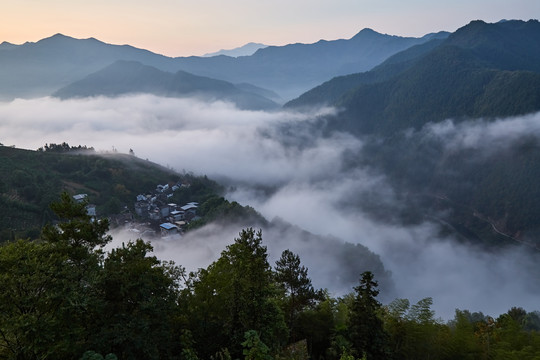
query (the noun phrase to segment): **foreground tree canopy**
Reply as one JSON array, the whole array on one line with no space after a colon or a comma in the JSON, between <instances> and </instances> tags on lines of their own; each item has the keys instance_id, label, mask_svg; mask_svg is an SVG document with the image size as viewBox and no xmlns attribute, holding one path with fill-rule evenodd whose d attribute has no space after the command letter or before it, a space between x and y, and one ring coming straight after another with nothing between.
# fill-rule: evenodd
<instances>
[{"instance_id":1,"label":"foreground tree canopy","mask_svg":"<svg viewBox=\"0 0 540 360\"><path fill-rule=\"evenodd\" d=\"M481 314L458 309L454 320L446 323L434 317L431 297L411 305L408 299L397 299L384 307L377 299L379 285L370 271L360 274L359 283L352 294L334 299L326 291L314 289L298 255L286 249L273 268L269 262L261 231L246 229L222 252L220 258L206 268L189 274L180 266L153 257L151 244L137 239L105 253L102 248L110 241L107 220L93 221L86 214L83 204L77 204L66 194L52 207L62 221L55 226L45 226L40 241L18 240L2 244L0 248L0 359L309 359L538 359L540 352L540 313L514 308L495 319Z\"/></svg>"}]
</instances>

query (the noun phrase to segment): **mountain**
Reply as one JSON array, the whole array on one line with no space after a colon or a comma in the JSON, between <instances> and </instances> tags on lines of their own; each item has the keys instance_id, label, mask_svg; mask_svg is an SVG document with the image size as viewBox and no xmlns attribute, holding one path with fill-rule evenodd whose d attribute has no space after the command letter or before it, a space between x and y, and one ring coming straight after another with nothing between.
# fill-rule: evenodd
<instances>
[{"instance_id":1,"label":"mountain","mask_svg":"<svg viewBox=\"0 0 540 360\"><path fill-rule=\"evenodd\" d=\"M17 46L17 45L4 41L5 42L0 43L0 50L4 50L11 49Z\"/></svg>"},{"instance_id":2,"label":"mountain","mask_svg":"<svg viewBox=\"0 0 540 360\"><path fill-rule=\"evenodd\" d=\"M217 52L209 53L202 56L205 57L210 57L223 55L232 57L247 56L253 55L259 49L269 46L264 44L251 42L240 47L232 49L227 50L223 49Z\"/></svg>"},{"instance_id":3,"label":"mountain","mask_svg":"<svg viewBox=\"0 0 540 360\"><path fill-rule=\"evenodd\" d=\"M364 29L349 40L320 41L313 44L294 44L283 46L271 46L258 50L252 55L235 58L228 56L198 57L194 56L188 57L171 58L127 45L110 45L93 38L85 39L76 39L60 34L32 43L14 45L5 43L0 48L0 100L8 100L17 97L28 97L47 96L61 88L92 74L119 60L134 61L168 72L186 71L193 74L227 81L233 83L247 83L276 92L281 98L290 99L333 77L368 70L390 56L411 46L425 42L435 37L445 37L447 33L429 34L422 38L408 38L381 34L369 29Z\"/></svg>"},{"instance_id":4,"label":"mountain","mask_svg":"<svg viewBox=\"0 0 540 360\"><path fill-rule=\"evenodd\" d=\"M333 105L347 92L362 85L378 83L389 80L409 68L414 61L420 56L429 52L440 45L445 40L436 38L425 43L411 47L390 57L381 64L373 68L371 71L336 77L319 85L296 98L283 105L287 108L298 108L328 105Z\"/></svg>"},{"instance_id":5,"label":"mountain","mask_svg":"<svg viewBox=\"0 0 540 360\"><path fill-rule=\"evenodd\" d=\"M453 118L458 120L474 117L492 117L518 115L540 110L540 24L536 21L510 21L494 24L488 24L481 21L474 21L452 34L444 41L437 40L413 47L392 57L370 72L335 78L308 92L286 105L288 107L300 107L332 104L344 109L337 121L332 122L334 128L350 131L356 134L371 133L389 134L412 127L418 129L428 122Z\"/></svg>"},{"instance_id":6,"label":"mountain","mask_svg":"<svg viewBox=\"0 0 540 360\"><path fill-rule=\"evenodd\" d=\"M19 97L23 98L49 95L56 90L103 68L118 60L130 60L137 61L154 66L166 71L175 71L172 60L173 59L129 46L109 45L93 38L85 39L75 39L61 34L57 34L51 37L32 43L14 46L0 52L0 99L4 100Z\"/></svg>"},{"instance_id":7,"label":"mountain","mask_svg":"<svg viewBox=\"0 0 540 360\"><path fill-rule=\"evenodd\" d=\"M312 44L303 44L299 43L282 46L270 46L259 50L251 56L235 58L220 56L208 58L189 57L177 59L182 69L192 73L226 80L234 83L241 82L246 82L275 91L285 99L290 99L323 82L336 76L366 71L377 65L390 56L411 46L423 43L435 37L446 37L447 33L430 34L421 38L411 38L387 35L378 33L370 29L364 29L350 39L344 39L329 41L321 40Z\"/></svg>"},{"instance_id":8,"label":"mountain","mask_svg":"<svg viewBox=\"0 0 540 360\"><path fill-rule=\"evenodd\" d=\"M117 96L125 94L131 94L144 93L172 97L195 97L211 100L222 100L232 102L242 109L260 110L265 109L273 109L279 107L276 103L254 92L240 88L228 82L195 75L182 71L174 73L167 72L133 61L118 61L101 70L56 91L53 95L62 99L82 97L101 96ZM263 91L258 88L258 92Z\"/></svg>"},{"instance_id":9,"label":"mountain","mask_svg":"<svg viewBox=\"0 0 540 360\"><path fill-rule=\"evenodd\" d=\"M384 175L407 206L400 210L386 208L377 201L369 203L363 199L351 200L379 219L395 216L409 222L438 221L447 233L457 234L474 243L497 247L513 243L525 244L539 250L540 218L540 194L535 183L540 170L540 147L536 136L528 133L503 145L498 142L482 144L482 138L490 136L488 127L501 117L512 117L540 111L540 22L509 21L491 24L476 20L459 29L444 40L436 40L412 47L391 57L369 72L334 78L288 103L286 107L298 109L331 104L342 111L318 123L327 133L342 131L361 136L364 142L363 151L347 155L347 167L367 167ZM469 136L468 128L487 128L472 147L452 147L446 134L437 134L436 127L456 129L456 142Z\"/></svg>"},{"instance_id":10,"label":"mountain","mask_svg":"<svg viewBox=\"0 0 540 360\"><path fill-rule=\"evenodd\" d=\"M247 83L238 83L234 85L238 88L238 89L256 94L257 94L264 97L269 99L279 104L283 104L283 100L276 92L266 89Z\"/></svg>"}]
</instances>

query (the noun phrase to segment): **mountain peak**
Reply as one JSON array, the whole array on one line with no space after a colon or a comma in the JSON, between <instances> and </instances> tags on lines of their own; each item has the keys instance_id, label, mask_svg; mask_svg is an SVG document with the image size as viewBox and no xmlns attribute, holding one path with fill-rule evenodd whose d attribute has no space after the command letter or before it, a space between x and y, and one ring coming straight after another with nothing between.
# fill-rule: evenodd
<instances>
[{"instance_id":1,"label":"mountain peak","mask_svg":"<svg viewBox=\"0 0 540 360\"><path fill-rule=\"evenodd\" d=\"M370 28L365 28L360 31L354 36L351 38L353 39L371 37L376 36L381 34L377 32Z\"/></svg>"},{"instance_id":2,"label":"mountain peak","mask_svg":"<svg viewBox=\"0 0 540 360\"><path fill-rule=\"evenodd\" d=\"M68 36L61 33L57 33L47 39L52 40L56 40L71 39L75 39L72 37ZM48 38L44 39L45 40Z\"/></svg>"},{"instance_id":3,"label":"mountain peak","mask_svg":"<svg viewBox=\"0 0 540 360\"><path fill-rule=\"evenodd\" d=\"M36 43L55 43L62 42L68 40L75 40L75 38L64 35L60 33L58 33L48 37L40 40Z\"/></svg>"},{"instance_id":4,"label":"mountain peak","mask_svg":"<svg viewBox=\"0 0 540 360\"><path fill-rule=\"evenodd\" d=\"M16 47L17 45L11 43L6 41L2 41L4 42L0 43L0 49L10 49Z\"/></svg>"}]
</instances>

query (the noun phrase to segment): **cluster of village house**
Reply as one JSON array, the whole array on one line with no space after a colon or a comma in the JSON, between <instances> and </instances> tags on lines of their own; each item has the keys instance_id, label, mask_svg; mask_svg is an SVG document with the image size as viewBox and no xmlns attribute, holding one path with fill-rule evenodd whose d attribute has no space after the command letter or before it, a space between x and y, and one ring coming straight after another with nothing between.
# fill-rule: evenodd
<instances>
[{"instance_id":1,"label":"cluster of village house","mask_svg":"<svg viewBox=\"0 0 540 360\"><path fill-rule=\"evenodd\" d=\"M136 222L131 213L127 212L117 215L112 218L114 224L127 226L129 231L136 233L141 236L154 236L158 235L158 230L161 237L174 237L182 234L186 225L191 221L201 218L197 214L198 202L190 202L181 206L169 201L173 193L183 187L189 187L189 184L183 183L179 183L170 187L168 184L164 185L158 185L152 193L138 195L134 204L135 212L143 222ZM96 217L96 209L95 205L87 204L87 211L90 216ZM87 198L87 194L79 194L72 197L77 201L82 202ZM159 223L159 229L156 228Z\"/></svg>"}]
</instances>

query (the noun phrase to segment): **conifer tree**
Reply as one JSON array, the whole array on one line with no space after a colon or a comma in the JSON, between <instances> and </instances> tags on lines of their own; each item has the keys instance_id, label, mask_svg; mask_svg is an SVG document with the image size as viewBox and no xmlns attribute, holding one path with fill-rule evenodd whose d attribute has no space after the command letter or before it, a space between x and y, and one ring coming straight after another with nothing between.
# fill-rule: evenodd
<instances>
[{"instance_id":1,"label":"conifer tree","mask_svg":"<svg viewBox=\"0 0 540 360\"><path fill-rule=\"evenodd\" d=\"M361 274L360 285L354 288L355 295L349 319L349 329L353 348L357 351L359 358L364 356L368 360L377 360L389 358L389 338L384 328L384 323L380 316L381 308L381 304L376 298L379 293L377 281L374 280L374 276L371 272L367 271Z\"/></svg>"}]
</instances>

